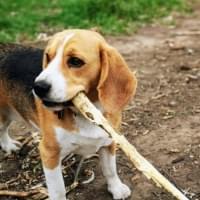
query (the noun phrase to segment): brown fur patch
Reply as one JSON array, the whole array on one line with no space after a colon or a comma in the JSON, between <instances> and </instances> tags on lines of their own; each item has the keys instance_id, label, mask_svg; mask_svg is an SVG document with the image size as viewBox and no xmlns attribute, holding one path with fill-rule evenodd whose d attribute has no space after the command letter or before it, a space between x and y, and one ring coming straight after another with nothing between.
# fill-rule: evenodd
<instances>
[{"instance_id":1,"label":"brown fur patch","mask_svg":"<svg viewBox=\"0 0 200 200\"><path fill-rule=\"evenodd\" d=\"M108 151L113 155L115 155L116 149L116 143L113 141L111 145L108 146Z\"/></svg>"},{"instance_id":2,"label":"brown fur patch","mask_svg":"<svg viewBox=\"0 0 200 200\"><path fill-rule=\"evenodd\" d=\"M47 168L49 169L53 169L58 165L59 161L60 153L60 149L58 143L56 141L55 135L53 133L51 129L47 130L45 130L49 137L49 139L48 140L43 138L40 143L39 148L42 161L43 165Z\"/></svg>"},{"instance_id":3,"label":"brown fur patch","mask_svg":"<svg viewBox=\"0 0 200 200\"><path fill-rule=\"evenodd\" d=\"M49 111L46 111L43 107L40 101L38 100L36 100L37 109L38 111L39 121L42 137L39 148L43 164L46 168L53 169L58 165L59 161L60 150L59 145L56 140L53 128L54 121L53 120L53 114L49 115L48 114Z\"/></svg>"},{"instance_id":4,"label":"brown fur patch","mask_svg":"<svg viewBox=\"0 0 200 200\"><path fill-rule=\"evenodd\" d=\"M105 117L111 124L116 131L119 131L121 122L121 112L115 113L108 113L106 112L103 114Z\"/></svg>"},{"instance_id":5,"label":"brown fur patch","mask_svg":"<svg viewBox=\"0 0 200 200\"><path fill-rule=\"evenodd\" d=\"M69 109L65 109L64 111L64 115L62 119L60 119L56 120L55 124L58 126L63 128L72 132L76 132L78 131L78 127L77 129L73 115L73 112Z\"/></svg>"},{"instance_id":6,"label":"brown fur patch","mask_svg":"<svg viewBox=\"0 0 200 200\"><path fill-rule=\"evenodd\" d=\"M39 122L42 135L42 140L40 144L40 152L42 160L44 166L50 169L54 168L58 165L59 161L60 153L60 148L55 136L55 134L54 127L58 126L73 132L77 131L74 120L72 111L68 109L65 110L63 119L58 119L58 117L54 112L47 110L49 109L44 108L40 100L37 99L36 102L37 109L39 118Z\"/></svg>"},{"instance_id":7,"label":"brown fur patch","mask_svg":"<svg viewBox=\"0 0 200 200\"><path fill-rule=\"evenodd\" d=\"M12 83L11 82L10 80L6 80L2 79L1 81L0 79L0 107L5 107L10 108L14 111L19 113L27 122L30 120L34 122L36 124L38 124L38 121L36 113L32 106L29 98L25 92L22 86Z\"/></svg>"}]
</instances>

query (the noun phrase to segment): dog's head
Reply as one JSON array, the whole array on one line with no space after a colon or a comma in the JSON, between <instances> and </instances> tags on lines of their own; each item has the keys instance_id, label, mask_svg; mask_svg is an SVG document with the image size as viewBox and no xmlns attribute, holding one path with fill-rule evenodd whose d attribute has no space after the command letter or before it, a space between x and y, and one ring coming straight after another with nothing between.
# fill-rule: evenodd
<instances>
[{"instance_id":1,"label":"dog's head","mask_svg":"<svg viewBox=\"0 0 200 200\"><path fill-rule=\"evenodd\" d=\"M106 42L102 36L96 32L87 30L67 30L54 35L48 44L45 50L43 60L43 70L35 80L34 91L37 96L42 100L45 105L53 110L62 110L67 104L78 92L83 91L87 93L92 93L91 90L95 90L94 92L105 110L109 112L112 112L120 110L124 107L135 92L136 86L136 79L133 73L129 69L124 60L118 52Z\"/></svg>"}]
</instances>

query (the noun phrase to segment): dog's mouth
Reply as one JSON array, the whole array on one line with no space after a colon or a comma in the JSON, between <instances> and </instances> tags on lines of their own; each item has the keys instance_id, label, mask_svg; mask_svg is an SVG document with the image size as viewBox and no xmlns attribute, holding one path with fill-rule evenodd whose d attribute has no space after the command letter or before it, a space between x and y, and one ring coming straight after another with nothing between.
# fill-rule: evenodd
<instances>
[{"instance_id":1,"label":"dog's mouth","mask_svg":"<svg viewBox=\"0 0 200 200\"><path fill-rule=\"evenodd\" d=\"M57 102L46 100L42 100L43 103L46 107L57 110L61 110L67 107L72 106L73 106L72 101L71 100L62 102Z\"/></svg>"}]
</instances>

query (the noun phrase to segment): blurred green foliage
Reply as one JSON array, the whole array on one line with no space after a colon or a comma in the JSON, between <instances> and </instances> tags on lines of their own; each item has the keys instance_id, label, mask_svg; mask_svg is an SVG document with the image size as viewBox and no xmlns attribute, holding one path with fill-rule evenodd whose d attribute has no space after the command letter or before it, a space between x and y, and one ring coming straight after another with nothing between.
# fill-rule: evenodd
<instances>
[{"instance_id":1,"label":"blurred green foliage","mask_svg":"<svg viewBox=\"0 0 200 200\"><path fill-rule=\"evenodd\" d=\"M106 0L0 0L0 41L14 41L22 39L33 39L39 32L52 32L59 31L65 28L82 28L99 27L104 32L110 34L124 33L132 31L134 24L150 22L154 19L168 15L171 10L177 10L182 11L186 9L186 0L112 0L114 1Z\"/></svg>"}]
</instances>

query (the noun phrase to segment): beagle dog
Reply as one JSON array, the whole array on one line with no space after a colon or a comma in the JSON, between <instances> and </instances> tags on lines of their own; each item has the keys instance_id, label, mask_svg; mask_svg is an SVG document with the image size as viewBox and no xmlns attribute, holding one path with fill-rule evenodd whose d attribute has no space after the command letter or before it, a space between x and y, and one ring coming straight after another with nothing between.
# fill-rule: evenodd
<instances>
[{"instance_id":1,"label":"beagle dog","mask_svg":"<svg viewBox=\"0 0 200 200\"><path fill-rule=\"evenodd\" d=\"M113 199L124 199L130 196L131 192L127 185L123 184L117 173L115 150L115 144L102 129L94 125L84 118L72 105L71 100L78 92L84 91L90 100L99 108L115 129L118 129L120 124L122 111L132 97L135 93L137 83L135 75L130 70L122 57L115 48L111 47L100 34L93 31L76 29L74 30L68 30L55 34L50 40L45 50L33 48L0 44L0 145L5 151L10 152L17 149L17 142L10 138L8 134L8 124L19 114L28 122L39 128L42 135L39 147L49 195L51 200L66 200L65 187L62 174L61 161L66 155L71 153L80 154L85 157L91 154L98 152L103 173L106 179L108 187L108 191L113 195Z\"/></svg>"}]
</instances>

